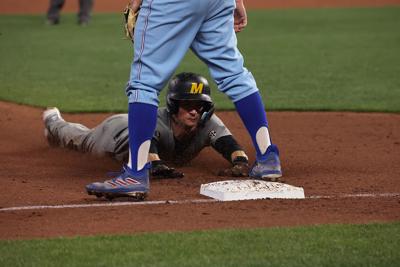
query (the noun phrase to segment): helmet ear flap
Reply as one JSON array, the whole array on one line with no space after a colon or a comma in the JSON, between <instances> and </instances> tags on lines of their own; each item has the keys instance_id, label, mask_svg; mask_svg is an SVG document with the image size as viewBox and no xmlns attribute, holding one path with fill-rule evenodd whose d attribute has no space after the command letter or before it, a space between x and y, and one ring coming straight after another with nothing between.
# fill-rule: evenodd
<instances>
[{"instance_id":1,"label":"helmet ear flap","mask_svg":"<svg viewBox=\"0 0 400 267\"><path fill-rule=\"evenodd\" d=\"M167 109L170 114L174 114L178 113L179 109L179 106L178 101L167 97Z\"/></svg>"},{"instance_id":2,"label":"helmet ear flap","mask_svg":"<svg viewBox=\"0 0 400 267\"><path fill-rule=\"evenodd\" d=\"M210 102L212 103L206 103L208 104L205 108L205 110L201 116L199 123L200 126L204 126L206 122L210 119L213 114L215 110L215 108L214 103Z\"/></svg>"}]
</instances>

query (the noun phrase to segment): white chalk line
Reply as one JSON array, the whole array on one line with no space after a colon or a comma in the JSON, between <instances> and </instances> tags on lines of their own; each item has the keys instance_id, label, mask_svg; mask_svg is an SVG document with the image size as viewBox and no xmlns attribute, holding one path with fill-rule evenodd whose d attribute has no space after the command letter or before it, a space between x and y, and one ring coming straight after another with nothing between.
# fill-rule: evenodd
<instances>
[{"instance_id":1,"label":"white chalk line","mask_svg":"<svg viewBox=\"0 0 400 267\"><path fill-rule=\"evenodd\" d=\"M134 206L157 205L162 205L166 204L170 205L179 204L198 204L203 203L224 202L214 199L193 199L191 200L161 200L157 201L125 202L110 202L104 203L82 204L51 205L24 206L0 208L0 212L15 211L29 210L52 209L81 208L107 207L128 206ZM317 195L306 196L305 199L330 199L353 198L382 198L399 197L400 193L360 193L358 194L348 194L319 196ZM302 200L300 199L292 199L295 200Z\"/></svg>"}]
</instances>

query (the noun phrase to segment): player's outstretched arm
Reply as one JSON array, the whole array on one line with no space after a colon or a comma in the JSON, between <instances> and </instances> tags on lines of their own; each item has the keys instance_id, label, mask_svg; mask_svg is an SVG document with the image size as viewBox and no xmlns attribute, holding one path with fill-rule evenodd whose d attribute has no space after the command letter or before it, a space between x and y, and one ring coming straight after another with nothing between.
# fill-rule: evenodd
<instances>
[{"instance_id":1,"label":"player's outstretched arm","mask_svg":"<svg viewBox=\"0 0 400 267\"><path fill-rule=\"evenodd\" d=\"M212 146L218 152L227 160L232 163L232 167L219 171L218 174L220 176L243 177L247 177L249 172L248 157L241 147L232 135L226 135L218 138Z\"/></svg>"},{"instance_id":2,"label":"player's outstretched arm","mask_svg":"<svg viewBox=\"0 0 400 267\"><path fill-rule=\"evenodd\" d=\"M246 177L249 175L249 171L248 158L244 151L240 150L238 150L233 152L231 157L232 159L232 167L219 171L218 175L221 176L242 177Z\"/></svg>"}]
</instances>

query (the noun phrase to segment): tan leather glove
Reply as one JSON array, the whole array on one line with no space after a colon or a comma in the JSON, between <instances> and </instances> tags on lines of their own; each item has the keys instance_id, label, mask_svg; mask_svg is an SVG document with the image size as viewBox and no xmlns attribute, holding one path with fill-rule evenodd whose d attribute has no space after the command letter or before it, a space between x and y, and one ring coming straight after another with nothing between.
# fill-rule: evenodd
<instances>
[{"instance_id":1,"label":"tan leather glove","mask_svg":"<svg viewBox=\"0 0 400 267\"><path fill-rule=\"evenodd\" d=\"M134 8L131 2L126 7L123 13L124 17L125 25L124 24L125 37L133 42L134 40L134 32L138 15L140 10L140 6Z\"/></svg>"}]
</instances>

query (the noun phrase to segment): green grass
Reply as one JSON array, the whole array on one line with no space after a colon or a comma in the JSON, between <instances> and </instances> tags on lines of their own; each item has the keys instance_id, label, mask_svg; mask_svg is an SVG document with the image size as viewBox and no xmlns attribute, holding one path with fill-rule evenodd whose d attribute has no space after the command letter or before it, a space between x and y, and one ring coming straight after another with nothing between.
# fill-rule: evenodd
<instances>
[{"instance_id":1,"label":"green grass","mask_svg":"<svg viewBox=\"0 0 400 267\"><path fill-rule=\"evenodd\" d=\"M82 111L123 109L127 107L126 100L123 89L128 78L131 55L130 43L122 39L120 26L121 22L116 15L105 15L96 17L90 27L80 27L76 25L76 19L74 15L65 15L62 24L54 27L45 25L43 17L35 16L0 16L0 55L2 59L0 65L0 79L1 83L0 98L5 100L32 105L43 106L58 106L66 110L82 110Z\"/></svg>"},{"instance_id":2,"label":"green grass","mask_svg":"<svg viewBox=\"0 0 400 267\"><path fill-rule=\"evenodd\" d=\"M263 12L257 12L252 21L258 27L251 27L246 34L260 37L247 40L244 46L247 61L261 84L261 88L265 88L263 95L271 108L284 109L317 110L394 111L398 112L400 108L400 63L400 8L386 8L384 9L326 9L304 10L289 10L268 13L265 20L260 16ZM265 47L261 52L264 56L260 54L260 49L251 49L251 45L258 47ZM257 60L260 56L264 58Z\"/></svg>"},{"instance_id":3,"label":"green grass","mask_svg":"<svg viewBox=\"0 0 400 267\"><path fill-rule=\"evenodd\" d=\"M262 11L249 11L249 24L245 31L238 35L240 49L245 57L246 66L254 73L268 110L338 110L400 112L400 8L396 7L381 8L325 9L270 10ZM97 14L89 27L78 27L75 22L75 14L63 15L62 25L54 27L44 25L44 16L0 16L0 99L37 106L58 106L64 111L127 111L127 100L123 90L128 79L132 53L130 42L122 39L121 18L119 14ZM209 78L206 66L189 53L177 70L200 72ZM214 89L213 95L219 109L228 109L233 107L228 98Z\"/></svg>"},{"instance_id":4,"label":"green grass","mask_svg":"<svg viewBox=\"0 0 400 267\"><path fill-rule=\"evenodd\" d=\"M288 228L277 228L246 230L235 230L201 231L185 233L162 233L138 234L127 236L108 236L63 238L44 240L12 241L0 241L0 266L179 266L321 266L397 266L400 261L400 222L389 224L343 225L334 225Z\"/></svg>"}]
</instances>

